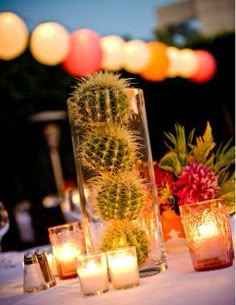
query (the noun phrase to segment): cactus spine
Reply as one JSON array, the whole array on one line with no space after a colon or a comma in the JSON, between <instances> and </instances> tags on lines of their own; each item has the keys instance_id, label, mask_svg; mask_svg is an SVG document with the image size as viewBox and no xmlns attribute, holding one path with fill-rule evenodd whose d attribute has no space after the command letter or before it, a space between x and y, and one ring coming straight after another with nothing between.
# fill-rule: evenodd
<instances>
[{"instance_id":1,"label":"cactus spine","mask_svg":"<svg viewBox=\"0 0 236 305\"><path fill-rule=\"evenodd\" d=\"M136 172L131 171L123 172L123 171L116 175L105 174L98 178L96 182L96 187L94 197L94 201L95 209L102 219L107 220L118 219L122 220L123 219L133 220L137 219L144 206L147 201L147 192L142 180Z\"/></svg>"},{"instance_id":2,"label":"cactus spine","mask_svg":"<svg viewBox=\"0 0 236 305\"><path fill-rule=\"evenodd\" d=\"M126 80L121 78L117 75L105 72L106 73L98 73L92 74L82 79L75 88L71 98L72 105L71 112L75 119L82 123L83 122L93 124L99 122L126 122L129 118L131 111L129 100L123 89L129 88L129 82Z\"/></svg>"},{"instance_id":3,"label":"cactus spine","mask_svg":"<svg viewBox=\"0 0 236 305\"><path fill-rule=\"evenodd\" d=\"M133 160L137 159L138 153L137 137L127 129L116 124L114 125L106 125L101 127L90 129L88 133L84 137L83 141L81 145L76 152L81 163L90 170L96 171L98 173L107 171L112 172L116 172L130 168L133 163Z\"/></svg>"},{"instance_id":4,"label":"cactus spine","mask_svg":"<svg viewBox=\"0 0 236 305\"><path fill-rule=\"evenodd\" d=\"M130 246L134 246L136 247L138 262L140 265L144 262L148 255L149 247L149 243L145 231L141 229L139 225L126 219L122 220L115 220L111 221L106 230L103 239L102 245L101 247L102 251L106 251L111 250L122 247Z\"/></svg>"}]
</instances>

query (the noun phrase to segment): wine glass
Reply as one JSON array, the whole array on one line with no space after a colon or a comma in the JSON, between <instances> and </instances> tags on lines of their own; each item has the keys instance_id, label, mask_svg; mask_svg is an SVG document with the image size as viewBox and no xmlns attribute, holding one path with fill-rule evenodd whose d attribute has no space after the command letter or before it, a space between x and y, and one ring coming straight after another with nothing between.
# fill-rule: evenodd
<instances>
[{"instance_id":1,"label":"wine glass","mask_svg":"<svg viewBox=\"0 0 236 305\"><path fill-rule=\"evenodd\" d=\"M2 251L1 242L4 235L5 235L9 228L9 216L7 211L2 202L0 200L0 252Z\"/></svg>"}]
</instances>

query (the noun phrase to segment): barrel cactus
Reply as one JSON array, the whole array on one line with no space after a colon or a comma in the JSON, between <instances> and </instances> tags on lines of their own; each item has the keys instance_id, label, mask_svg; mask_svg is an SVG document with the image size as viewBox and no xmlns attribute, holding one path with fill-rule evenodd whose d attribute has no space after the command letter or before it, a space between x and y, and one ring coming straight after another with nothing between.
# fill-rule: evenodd
<instances>
[{"instance_id":1,"label":"barrel cactus","mask_svg":"<svg viewBox=\"0 0 236 305\"><path fill-rule=\"evenodd\" d=\"M116 175L104 174L94 183L94 187L95 191L93 196L94 206L95 211L101 218L105 220L120 219L127 219L132 220L137 219L144 206L147 201L147 191L142 179L138 175L135 171L129 171L125 172L123 171Z\"/></svg>"},{"instance_id":2,"label":"barrel cactus","mask_svg":"<svg viewBox=\"0 0 236 305\"><path fill-rule=\"evenodd\" d=\"M110 222L105 230L104 234L101 248L104 252L118 248L130 246L136 247L137 256L138 260L138 264L140 265L144 262L148 255L150 245L149 244L148 237L144 230L140 226L134 222L130 222L129 220L114 220Z\"/></svg>"},{"instance_id":3,"label":"barrel cactus","mask_svg":"<svg viewBox=\"0 0 236 305\"><path fill-rule=\"evenodd\" d=\"M112 124L89 129L82 142L76 150L76 155L80 161L83 166L90 170L98 173L106 171L111 172L116 172L121 170L125 170L131 166L138 156L138 149L139 147L137 143L138 136L131 132L126 128L116 124Z\"/></svg>"},{"instance_id":4,"label":"barrel cactus","mask_svg":"<svg viewBox=\"0 0 236 305\"><path fill-rule=\"evenodd\" d=\"M118 74L103 72L96 72L98 73L91 74L79 80L77 85L74 89L70 102L68 107L71 114L75 121L82 123L86 123L95 124L99 122L126 122L129 118L132 112L129 100L127 94L125 93L125 89L129 88L129 84L128 80L120 78Z\"/></svg>"}]
</instances>

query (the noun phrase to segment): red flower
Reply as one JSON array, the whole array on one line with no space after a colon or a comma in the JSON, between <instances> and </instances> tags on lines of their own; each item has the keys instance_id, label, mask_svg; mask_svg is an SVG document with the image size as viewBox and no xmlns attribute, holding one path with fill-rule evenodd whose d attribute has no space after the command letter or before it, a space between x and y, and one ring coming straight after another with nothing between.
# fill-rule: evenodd
<instances>
[{"instance_id":1,"label":"red flower","mask_svg":"<svg viewBox=\"0 0 236 305\"><path fill-rule=\"evenodd\" d=\"M174 190L174 194L179 198L178 202L180 205L183 204L192 203L198 201L206 200L214 198L216 194L219 189L216 177L212 171L208 169L205 165L193 163L194 164L187 165L182 173L178 176L178 180L173 184Z\"/></svg>"},{"instance_id":2,"label":"red flower","mask_svg":"<svg viewBox=\"0 0 236 305\"><path fill-rule=\"evenodd\" d=\"M174 178L172 174L160 168L156 162L154 165L154 171L156 183L157 188L160 189L165 188L168 184L168 186L171 192L173 188L173 186Z\"/></svg>"}]
</instances>

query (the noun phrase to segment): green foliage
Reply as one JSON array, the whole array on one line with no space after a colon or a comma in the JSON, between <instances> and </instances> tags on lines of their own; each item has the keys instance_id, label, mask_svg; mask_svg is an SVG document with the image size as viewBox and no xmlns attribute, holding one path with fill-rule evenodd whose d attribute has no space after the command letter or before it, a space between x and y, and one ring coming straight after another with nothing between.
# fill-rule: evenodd
<instances>
[{"instance_id":1,"label":"green foliage","mask_svg":"<svg viewBox=\"0 0 236 305\"><path fill-rule=\"evenodd\" d=\"M213 166L214 155L212 154L211 156L212 151L215 146L215 142L214 142L212 134L212 130L209 122L207 122L207 125L204 133L202 137L196 137L196 144L194 145L190 145L192 149L191 153L195 162L198 163L202 163L206 165L210 168Z\"/></svg>"},{"instance_id":2,"label":"green foliage","mask_svg":"<svg viewBox=\"0 0 236 305\"><path fill-rule=\"evenodd\" d=\"M111 250L123 247L132 246L136 247L138 262L140 264L144 263L145 260L148 255L150 245L149 244L148 237L143 229L141 229L139 225L133 222L126 220L113 220L108 225L105 232L101 249L105 252Z\"/></svg>"},{"instance_id":3,"label":"green foliage","mask_svg":"<svg viewBox=\"0 0 236 305\"><path fill-rule=\"evenodd\" d=\"M186 140L185 128L179 124L177 124L179 123L175 124L175 134L169 133L171 132L166 132L164 133L169 142L165 142L166 146L169 148L169 152L166 153L161 159L159 165L162 169L169 171L175 175L176 176L182 172L184 166L188 164L189 160L189 154L191 150L189 149L193 139L194 131L196 130L192 130Z\"/></svg>"},{"instance_id":4,"label":"green foliage","mask_svg":"<svg viewBox=\"0 0 236 305\"><path fill-rule=\"evenodd\" d=\"M140 178L138 174L132 171L123 172L123 171L115 176L106 174L102 176L94 182L95 186L96 193L94 197L95 209L100 216L105 220L118 219L125 219L132 220L137 219L147 200L146 188L143 182Z\"/></svg>"},{"instance_id":5,"label":"green foliage","mask_svg":"<svg viewBox=\"0 0 236 305\"><path fill-rule=\"evenodd\" d=\"M94 128L88 128L87 133L84 138L82 144L77 148L76 153L79 159L83 166L90 170L94 171L98 173L103 172L116 172L121 170L125 170L131 166L138 155L137 156L139 145L136 143L138 138L134 133L123 127L119 125L105 125L100 127Z\"/></svg>"},{"instance_id":6,"label":"green foliage","mask_svg":"<svg viewBox=\"0 0 236 305\"><path fill-rule=\"evenodd\" d=\"M70 100L74 105L70 106L72 111L73 106L73 117L79 122L89 122L93 124L99 122L123 122L127 121L131 113L128 96L126 95L125 91L129 86L129 82L125 79L120 78L120 75L106 72L97 72L79 80L77 85L74 89L72 96Z\"/></svg>"}]
</instances>

